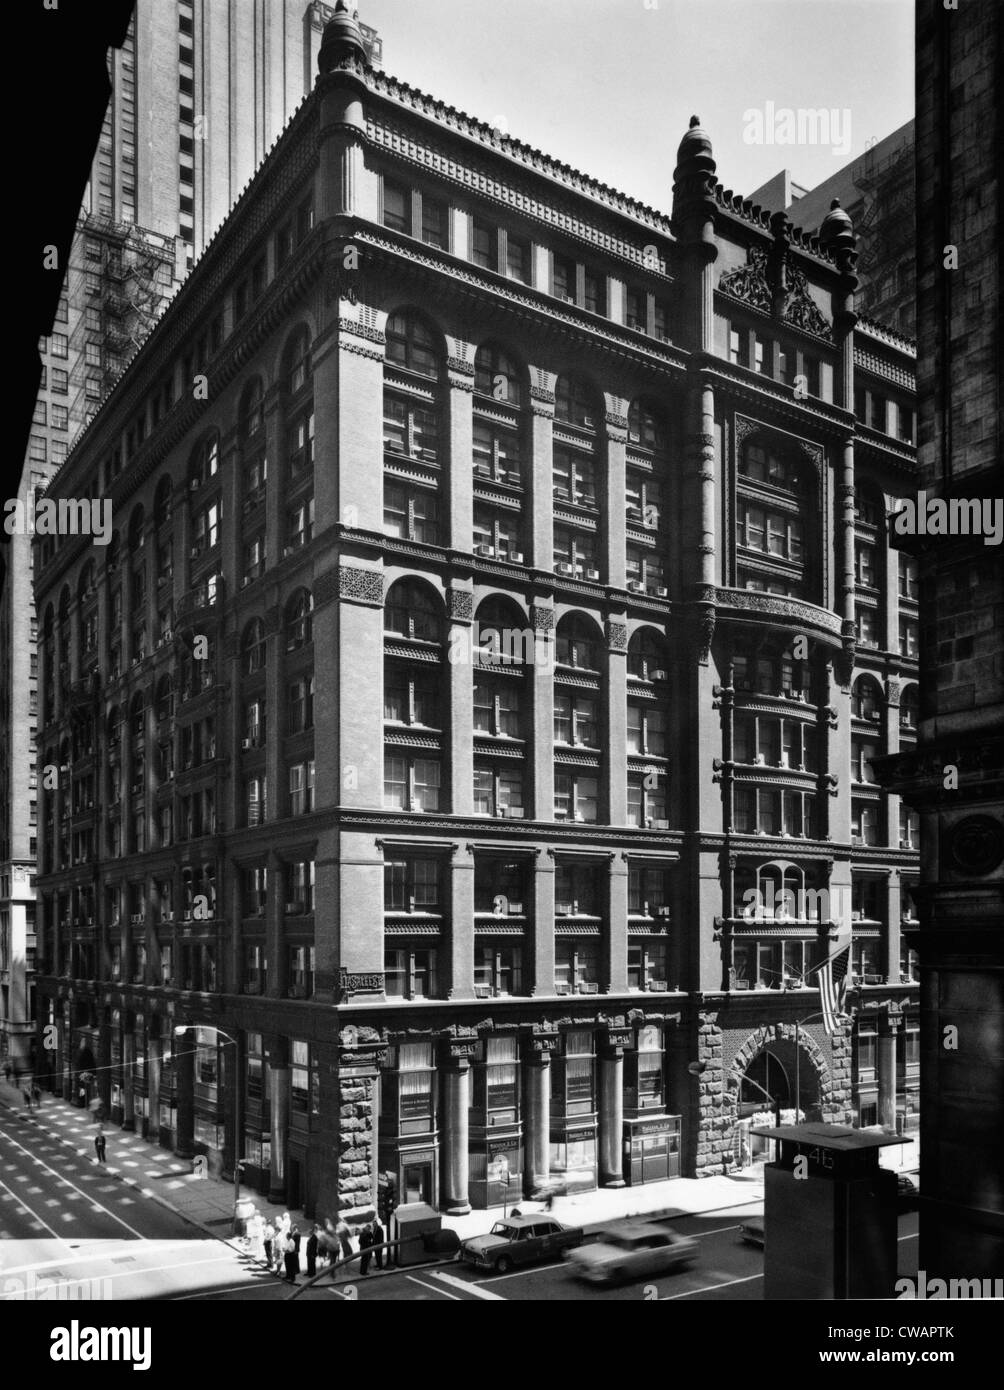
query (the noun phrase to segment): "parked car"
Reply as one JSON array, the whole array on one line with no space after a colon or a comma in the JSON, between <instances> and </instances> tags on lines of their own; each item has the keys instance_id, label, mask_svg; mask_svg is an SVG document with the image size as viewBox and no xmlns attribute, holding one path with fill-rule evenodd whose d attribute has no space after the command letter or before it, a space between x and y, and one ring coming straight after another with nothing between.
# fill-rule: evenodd
<instances>
[{"instance_id":1,"label":"parked car","mask_svg":"<svg viewBox=\"0 0 1004 1390\"><path fill-rule=\"evenodd\" d=\"M623 1222L602 1231L595 1242L569 1252L565 1258L577 1276L589 1282L608 1284L619 1280L646 1277L689 1266L696 1260L699 1248L697 1240L679 1234L668 1227L644 1222Z\"/></svg>"},{"instance_id":2,"label":"parked car","mask_svg":"<svg viewBox=\"0 0 1004 1390\"><path fill-rule=\"evenodd\" d=\"M919 1174L915 1172L897 1172L897 1193L898 1205L901 1210L912 1209L918 1205L919 1195Z\"/></svg>"},{"instance_id":3,"label":"parked car","mask_svg":"<svg viewBox=\"0 0 1004 1390\"><path fill-rule=\"evenodd\" d=\"M519 1265L524 1265L558 1255L583 1243L582 1228L566 1225L545 1214L531 1214L510 1217L496 1222L488 1234L463 1240L460 1249L460 1259L469 1263L502 1274Z\"/></svg>"},{"instance_id":4,"label":"parked car","mask_svg":"<svg viewBox=\"0 0 1004 1390\"><path fill-rule=\"evenodd\" d=\"M740 1232L741 1241L763 1248L765 1244L764 1229L764 1219L762 1215L750 1218L741 1225Z\"/></svg>"}]
</instances>

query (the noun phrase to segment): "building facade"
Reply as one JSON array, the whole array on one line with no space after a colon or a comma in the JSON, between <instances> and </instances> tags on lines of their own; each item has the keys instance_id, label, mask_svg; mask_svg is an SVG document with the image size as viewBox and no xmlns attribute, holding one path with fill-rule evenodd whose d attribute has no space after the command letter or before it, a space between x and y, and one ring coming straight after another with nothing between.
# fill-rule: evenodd
<instances>
[{"instance_id":1,"label":"building facade","mask_svg":"<svg viewBox=\"0 0 1004 1390\"><path fill-rule=\"evenodd\" d=\"M925 346L918 373L920 506L935 500L967 518L998 503L997 537L968 523L948 534L899 536L899 544L918 562L923 608L920 655L923 691L916 748L881 767L881 775L921 816L923 843L919 927L913 938L921 964L922 1078L920 1267L940 1277L1004 1275L1004 1050L1004 952L1001 947L1004 912L1004 667L1001 621L1004 596L999 507L1004 488L1001 454L1001 242L999 145L1000 101L994 82L1000 65L1001 11L989 4L952 11L927 0L917 8L918 333Z\"/></svg>"},{"instance_id":2,"label":"building facade","mask_svg":"<svg viewBox=\"0 0 1004 1390\"><path fill-rule=\"evenodd\" d=\"M885 513L914 480L912 347L890 332L854 323L854 232L838 209L812 241L717 184L710 142L695 120L679 148L671 218L634 202L371 68L356 23L341 5L325 32L316 87L73 452L50 494L111 498L116 537L101 549L76 536L37 540L43 762L57 770L41 806L41 1026L53 1025L47 1082L77 1097L93 1083L116 1119L177 1150L232 1164L235 1097L247 1175L307 1212L370 1211L379 1173L392 1172L402 1197L459 1212L559 1174L586 1187L720 1172L745 1159L750 1117L799 1105L809 1115L894 1126L914 1076L915 965L901 932L917 870L915 817L872 780L871 759L916 737L916 580L889 545ZM846 921L853 920L857 1021L830 1040L822 1030L813 971Z\"/></svg>"}]
</instances>

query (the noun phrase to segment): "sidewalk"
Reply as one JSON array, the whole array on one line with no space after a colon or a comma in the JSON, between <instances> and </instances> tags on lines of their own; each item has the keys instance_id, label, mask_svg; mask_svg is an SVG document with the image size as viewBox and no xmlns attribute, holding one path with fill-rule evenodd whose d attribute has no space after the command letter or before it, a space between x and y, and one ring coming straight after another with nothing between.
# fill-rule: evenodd
<instances>
[{"instance_id":1,"label":"sidewalk","mask_svg":"<svg viewBox=\"0 0 1004 1390\"><path fill-rule=\"evenodd\" d=\"M107 1144L105 1171L199 1228L208 1236L224 1242L243 1255L248 1255L241 1239L232 1235L234 1183L209 1176L201 1177L193 1172L193 1163L134 1134L106 1123L104 1131ZM96 1160L93 1140L98 1127L91 1113L43 1092L40 1109L33 1109L29 1121L66 1144L79 1155L92 1162ZM265 1218L276 1222L287 1208L269 1203L260 1193L242 1186L240 1196L254 1203ZM0 1078L0 1106L19 1111L29 1119L20 1089ZM290 1211L294 1223L299 1226L305 1241L314 1223L300 1212ZM301 1270L305 1263L301 1248Z\"/></svg>"},{"instance_id":2,"label":"sidewalk","mask_svg":"<svg viewBox=\"0 0 1004 1390\"><path fill-rule=\"evenodd\" d=\"M241 1253L246 1253L240 1239L232 1236L233 1184L218 1178L196 1176L191 1162L134 1134L106 1125L107 1171ZM716 1176L700 1179L677 1178L637 1187L603 1188L554 1198L552 1215L564 1223L593 1227L631 1216L669 1217L701 1214L742 1206L751 1208L748 1214L763 1210L763 1169L758 1165L736 1176ZM44 1093L40 1112L33 1112L31 1121L71 1146L79 1155L94 1161L95 1122L91 1113ZM443 1226L454 1230L461 1239L487 1232L504 1211L501 1205L462 1216L443 1215ZM286 1209L271 1203L258 1192L243 1186L240 1195L255 1204L264 1217L275 1222ZM20 1088L0 1080L0 1105L26 1113ZM913 1144L889 1149L888 1167L914 1167ZM515 1206L524 1212L542 1210L542 1203L527 1201L516 1191L504 1210L510 1214ZM314 1223L300 1211L289 1212L306 1239Z\"/></svg>"}]
</instances>

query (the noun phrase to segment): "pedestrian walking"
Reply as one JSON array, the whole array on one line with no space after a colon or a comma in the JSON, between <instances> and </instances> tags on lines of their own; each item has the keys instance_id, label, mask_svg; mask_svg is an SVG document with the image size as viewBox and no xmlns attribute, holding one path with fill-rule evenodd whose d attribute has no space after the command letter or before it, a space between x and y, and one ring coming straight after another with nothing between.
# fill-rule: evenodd
<instances>
[{"instance_id":1,"label":"pedestrian walking","mask_svg":"<svg viewBox=\"0 0 1004 1390\"><path fill-rule=\"evenodd\" d=\"M276 1229L270 1219L266 1219L263 1229L263 1261L271 1271L274 1263L274 1243L276 1239Z\"/></svg>"},{"instance_id":2,"label":"pedestrian walking","mask_svg":"<svg viewBox=\"0 0 1004 1390\"><path fill-rule=\"evenodd\" d=\"M100 1163L104 1163L106 1158L106 1138L102 1129L99 1129L94 1139L94 1143L97 1159Z\"/></svg>"},{"instance_id":3,"label":"pedestrian walking","mask_svg":"<svg viewBox=\"0 0 1004 1390\"><path fill-rule=\"evenodd\" d=\"M300 1271L299 1254L300 1234L296 1226L291 1226L290 1231L285 1237L284 1265L288 1282L295 1284Z\"/></svg>"},{"instance_id":4,"label":"pedestrian walking","mask_svg":"<svg viewBox=\"0 0 1004 1390\"><path fill-rule=\"evenodd\" d=\"M27 1087L23 1087L22 1091L25 1107L30 1112L32 1108L31 1094Z\"/></svg>"},{"instance_id":5,"label":"pedestrian walking","mask_svg":"<svg viewBox=\"0 0 1004 1390\"><path fill-rule=\"evenodd\" d=\"M340 1216L335 1227L335 1235L339 1243L342 1258L347 1258L355 1253L352 1244L352 1233L347 1223Z\"/></svg>"},{"instance_id":6,"label":"pedestrian walking","mask_svg":"<svg viewBox=\"0 0 1004 1390\"><path fill-rule=\"evenodd\" d=\"M33 1084L31 1088L31 1094L33 1103L36 1110L40 1109L41 1099L41 1093L37 1084Z\"/></svg>"},{"instance_id":7,"label":"pedestrian walking","mask_svg":"<svg viewBox=\"0 0 1004 1390\"><path fill-rule=\"evenodd\" d=\"M3 1068L5 1082L9 1085L12 1073L12 1068L9 1061L5 1061Z\"/></svg>"},{"instance_id":8,"label":"pedestrian walking","mask_svg":"<svg viewBox=\"0 0 1004 1390\"><path fill-rule=\"evenodd\" d=\"M306 1256L306 1271L308 1278L316 1275L316 1268L318 1249L318 1226L315 1224L306 1242L305 1252Z\"/></svg>"},{"instance_id":9,"label":"pedestrian walking","mask_svg":"<svg viewBox=\"0 0 1004 1390\"><path fill-rule=\"evenodd\" d=\"M247 1224L247 1233L251 1254L256 1260L261 1261L264 1256L264 1243L263 1239L264 1223L260 1212L256 1206Z\"/></svg>"},{"instance_id":10,"label":"pedestrian walking","mask_svg":"<svg viewBox=\"0 0 1004 1390\"><path fill-rule=\"evenodd\" d=\"M372 1257L370 1249L373 1243L372 1226L367 1223L362 1226L359 1236L359 1246L362 1253L360 1261L360 1275L367 1275Z\"/></svg>"},{"instance_id":11,"label":"pedestrian walking","mask_svg":"<svg viewBox=\"0 0 1004 1390\"><path fill-rule=\"evenodd\" d=\"M386 1235L378 1219L374 1217L373 1221L370 1223L373 1237L372 1244L377 1247L381 1246L386 1240ZM377 1269L383 1269L384 1265L384 1251L378 1248L374 1252L374 1258Z\"/></svg>"}]
</instances>

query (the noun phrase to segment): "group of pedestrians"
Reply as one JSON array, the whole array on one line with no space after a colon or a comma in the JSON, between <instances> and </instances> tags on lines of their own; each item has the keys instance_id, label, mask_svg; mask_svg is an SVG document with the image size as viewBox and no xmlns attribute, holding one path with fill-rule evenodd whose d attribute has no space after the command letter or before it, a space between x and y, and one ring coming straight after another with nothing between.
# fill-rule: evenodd
<instances>
[{"instance_id":1,"label":"group of pedestrians","mask_svg":"<svg viewBox=\"0 0 1004 1390\"><path fill-rule=\"evenodd\" d=\"M382 1249L372 1249L383 1245L386 1238L383 1228L377 1219L363 1225L358 1234L358 1248L354 1245L352 1230L340 1216L336 1223L327 1217L322 1225L314 1224L306 1240L287 1212L274 1222L256 1207L246 1223L245 1235L251 1254L271 1271L295 1285L301 1270L301 1247L305 1258L305 1272L308 1279L314 1277L327 1263L335 1279L337 1262L359 1253L359 1274L368 1274L371 1261L381 1270L384 1264Z\"/></svg>"},{"instance_id":2,"label":"group of pedestrians","mask_svg":"<svg viewBox=\"0 0 1004 1390\"><path fill-rule=\"evenodd\" d=\"M5 1060L3 1066L4 1081L9 1085L13 1083L15 1087L20 1087L25 1107L29 1111L41 1108L41 1091L37 1084L29 1079L22 1079L22 1076L14 1071L9 1060Z\"/></svg>"}]
</instances>

